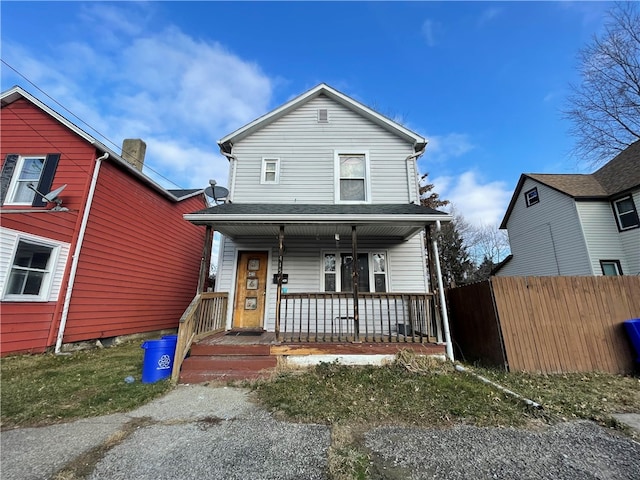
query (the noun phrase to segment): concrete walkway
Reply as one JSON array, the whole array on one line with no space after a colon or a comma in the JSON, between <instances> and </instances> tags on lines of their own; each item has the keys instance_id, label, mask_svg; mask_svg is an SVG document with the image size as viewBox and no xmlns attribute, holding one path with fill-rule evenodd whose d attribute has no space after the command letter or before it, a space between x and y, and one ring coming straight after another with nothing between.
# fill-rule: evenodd
<instances>
[{"instance_id":1,"label":"concrete walkway","mask_svg":"<svg viewBox=\"0 0 640 480\"><path fill-rule=\"evenodd\" d=\"M1 433L1 478L14 480L47 479L64 468L90 479L279 479L327 479L327 461L331 439L329 426L290 423L277 420L249 401L248 392L242 389L183 384L163 397L129 413L112 415L47 427L10 430ZM371 457L371 478L406 479L511 479L515 478L556 479L637 479L640 471L640 444L612 430L600 427L590 422L572 422L534 431L505 428L481 428L465 426L443 429L383 427L366 432L363 442ZM620 421L640 422L640 414Z\"/></svg>"}]
</instances>

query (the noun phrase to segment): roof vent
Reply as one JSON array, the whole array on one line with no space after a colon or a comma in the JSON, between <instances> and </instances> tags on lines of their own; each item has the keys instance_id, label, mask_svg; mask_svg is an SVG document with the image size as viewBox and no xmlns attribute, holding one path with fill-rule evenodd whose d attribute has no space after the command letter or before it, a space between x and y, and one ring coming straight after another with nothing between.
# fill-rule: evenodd
<instances>
[{"instance_id":1,"label":"roof vent","mask_svg":"<svg viewBox=\"0 0 640 480\"><path fill-rule=\"evenodd\" d=\"M326 109L318 109L318 123L328 123L328 110Z\"/></svg>"}]
</instances>

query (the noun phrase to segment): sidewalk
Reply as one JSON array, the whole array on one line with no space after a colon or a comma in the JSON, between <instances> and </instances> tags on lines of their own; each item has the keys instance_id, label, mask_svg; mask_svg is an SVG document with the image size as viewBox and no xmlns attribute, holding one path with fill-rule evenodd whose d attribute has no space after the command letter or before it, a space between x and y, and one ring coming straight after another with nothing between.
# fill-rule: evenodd
<instances>
[{"instance_id":1,"label":"sidewalk","mask_svg":"<svg viewBox=\"0 0 640 480\"><path fill-rule=\"evenodd\" d=\"M329 426L301 424L279 421L249 401L246 389L182 385L164 396L132 412L101 417L48 427L12 430L1 433L1 476L11 480L47 479L67 465L84 466L90 479L257 479L327 479L327 458L331 440ZM533 431L508 428L482 428L463 426L446 429L383 427L368 431L363 441L371 456L370 470L379 478L400 479L512 479L516 478L561 479L588 478L635 479L640 469L640 444L612 430L600 427L590 422L571 422Z\"/></svg>"}]
</instances>

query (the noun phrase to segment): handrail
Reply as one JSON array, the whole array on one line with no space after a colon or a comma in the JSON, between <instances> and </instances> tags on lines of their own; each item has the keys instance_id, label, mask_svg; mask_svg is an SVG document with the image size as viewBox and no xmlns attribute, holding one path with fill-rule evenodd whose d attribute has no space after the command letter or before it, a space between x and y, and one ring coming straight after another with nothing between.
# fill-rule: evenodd
<instances>
[{"instance_id":1,"label":"handrail","mask_svg":"<svg viewBox=\"0 0 640 480\"><path fill-rule=\"evenodd\" d=\"M176 383L179 377L181 366L194 341L223 330L226 318L227 302L228 294L217 292L204 292L196 295L180 318L176 348L171 378L172 382Z\"/></svg>"}]
</instances>

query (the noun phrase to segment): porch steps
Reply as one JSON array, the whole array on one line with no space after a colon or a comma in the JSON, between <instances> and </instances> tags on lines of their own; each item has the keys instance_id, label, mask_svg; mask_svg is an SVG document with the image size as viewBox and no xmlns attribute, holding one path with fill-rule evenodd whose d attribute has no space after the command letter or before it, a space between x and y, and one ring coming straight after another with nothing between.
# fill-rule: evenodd
<instances>
[{"instance_id":1,"label":"porch steps","mask_svg":"<svg viewBox=\"0 0 640 480\"><path fill-rule=\"evenodd\" d=\"M179 383L200 383L215 380L225 381L230 380L255 379L266 374L277 365L277 357L270 355L269 345L229 345L193 344L191 351L191 355L184 360L179 379Z\"/></svg>"}]
</instances>

